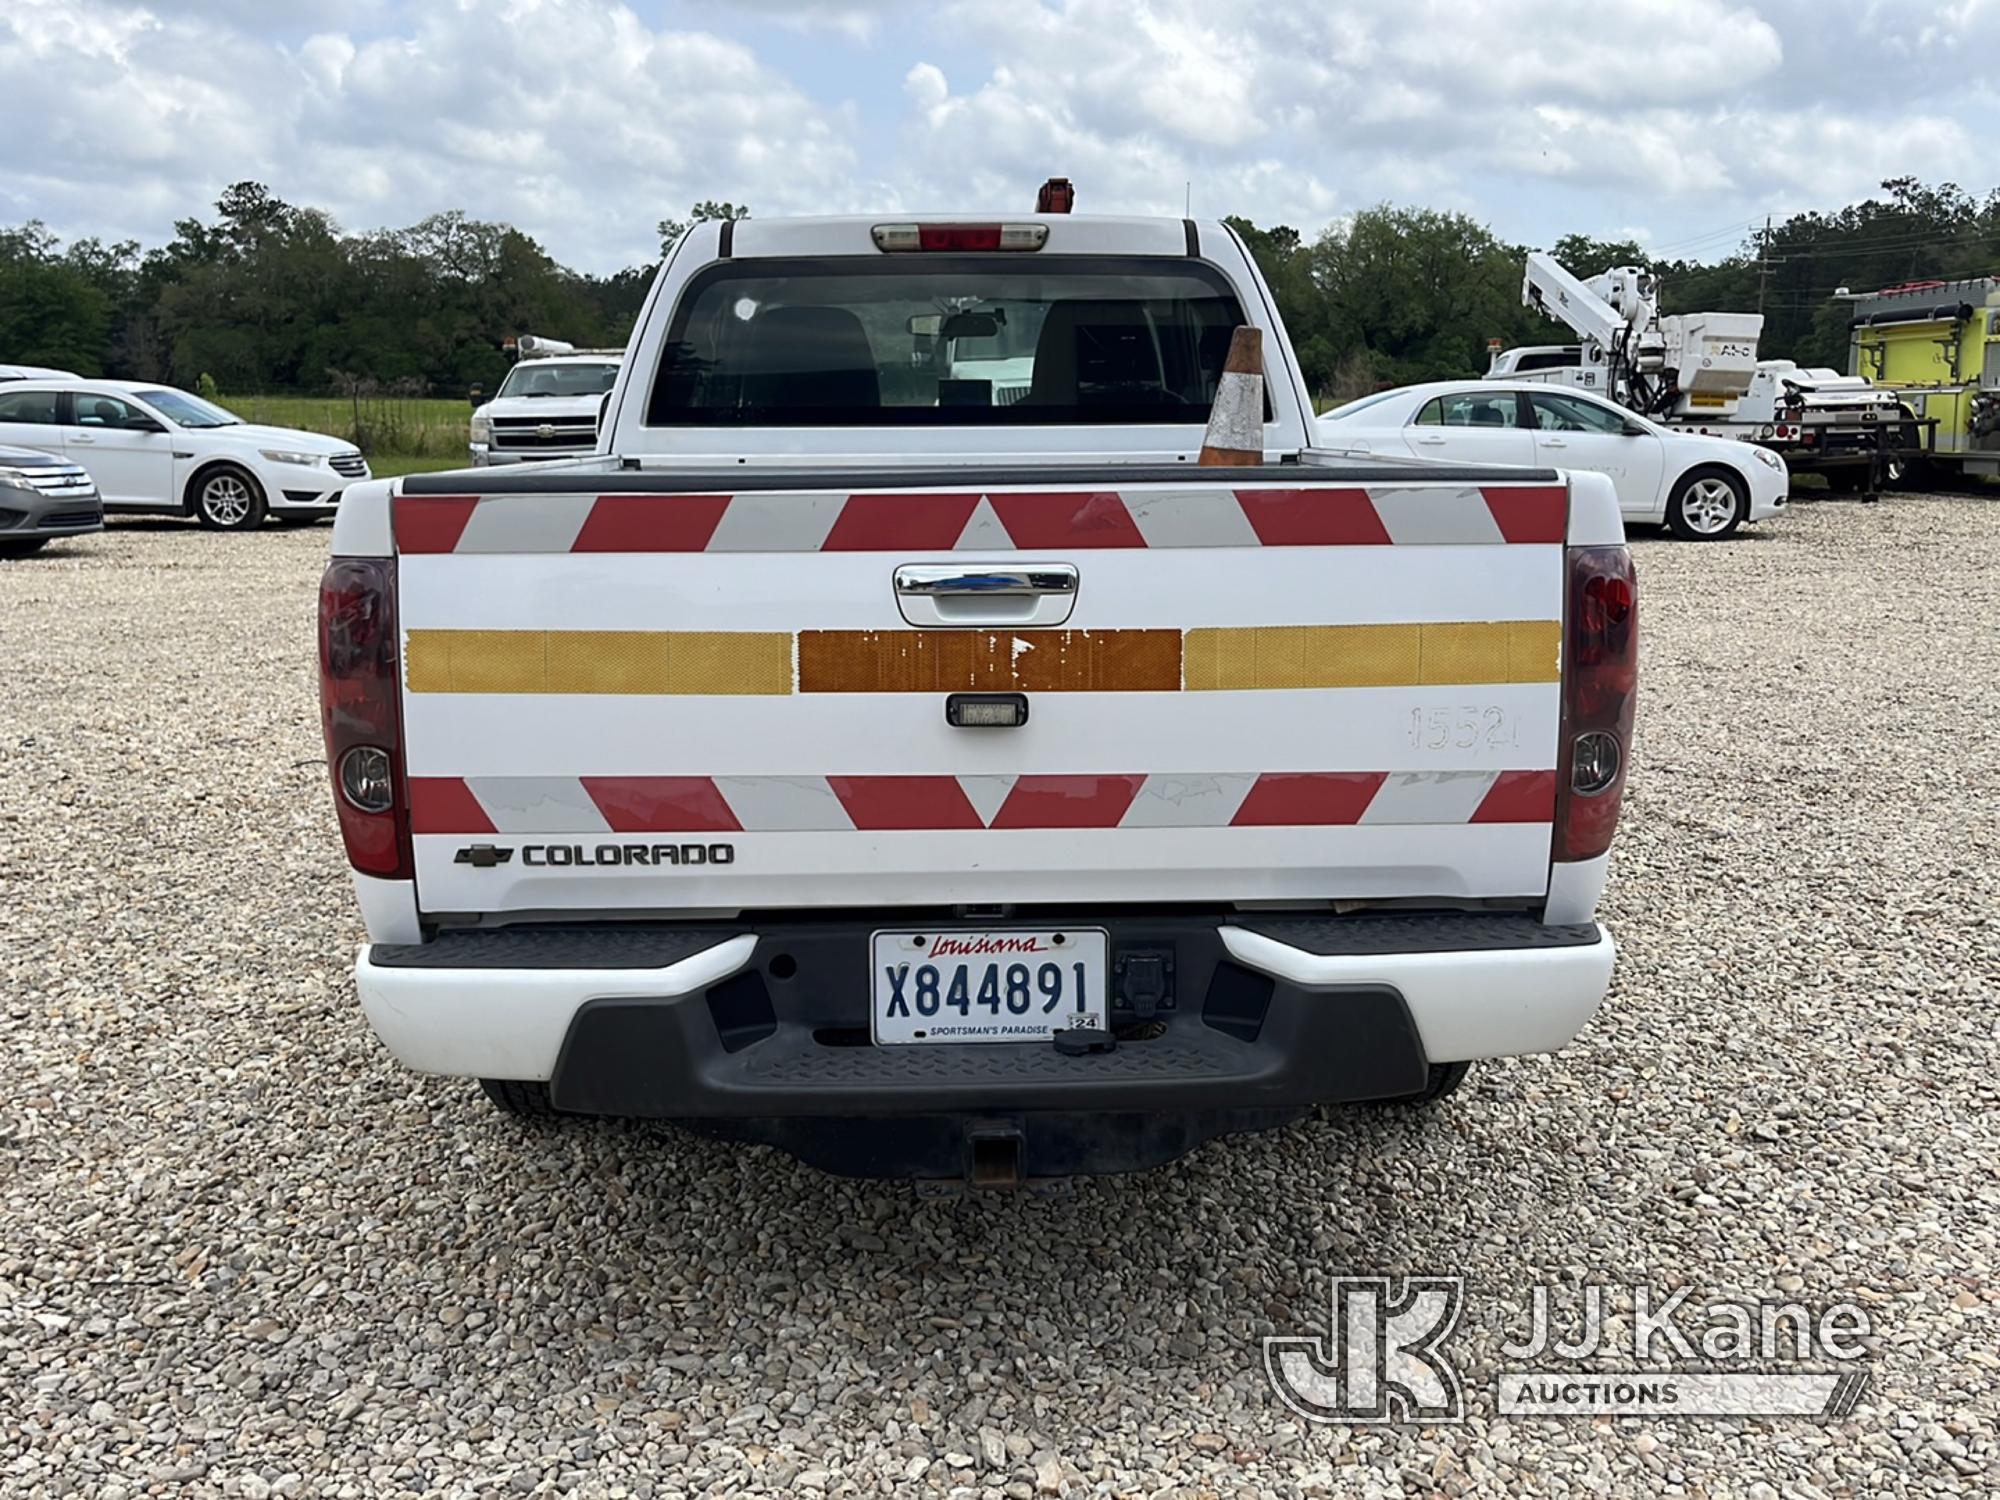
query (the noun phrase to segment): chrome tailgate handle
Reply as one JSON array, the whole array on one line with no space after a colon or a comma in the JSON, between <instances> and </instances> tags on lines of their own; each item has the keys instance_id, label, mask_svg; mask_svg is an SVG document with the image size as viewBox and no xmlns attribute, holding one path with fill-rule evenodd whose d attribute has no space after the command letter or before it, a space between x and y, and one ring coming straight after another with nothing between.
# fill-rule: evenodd
<instances>
[{"instance_id":1,"label":"chrome tailgate handle","mask_svg":"<svg viewBox=\"0 0 2000 1500\"><path fill-rule=\"evenodd\" d=\"M1016 568L970 567L955 565L907 565L896 568L895 586L899 595L947 596L956 598L1061 594L1074 595L1079 578L1075 566L1060 564Z\"/></svg>"},{"instance_id":2,"label":"chrome tailgate handle","mask_svg":"<svg viewBox=\"0 0 2000 1500\"><path fill-rule=\"evenodd\" d=\"M1036 564L1019 565L911 564L897 567L893 579L899 610L909 623L922 626L1043 626L1063 623L1072 611L1079 585L1078 569L1071 564Z\"/></svg>"}]
</instances>

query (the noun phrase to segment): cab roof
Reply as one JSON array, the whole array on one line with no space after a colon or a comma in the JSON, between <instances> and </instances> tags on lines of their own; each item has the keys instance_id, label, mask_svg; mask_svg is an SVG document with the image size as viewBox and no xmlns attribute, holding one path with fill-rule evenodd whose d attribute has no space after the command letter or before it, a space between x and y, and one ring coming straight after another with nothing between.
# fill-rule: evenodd
<instances>
[{"instance_id":1,"label":"cab roof","mask_svg":"<svg viewBox=\"0 0 2000 1500\"><path fill-rule=\"evenodd\" d=\"M872 257L886 254L875 245L872 230L879 224L1038 224L1047 227L1047 241L1040 251L1011 252L1024 258L1062 254L1189 255L1206 239L1225 240L1230 232L1219 222L1157 217L999 212L989 210L958 213L884 211L863 215L735 220L729 223L730 258L851 255ZM712 257L719 256L723 221L708 221L688 237L693 249Z\"/></svg>"}]
</instances>

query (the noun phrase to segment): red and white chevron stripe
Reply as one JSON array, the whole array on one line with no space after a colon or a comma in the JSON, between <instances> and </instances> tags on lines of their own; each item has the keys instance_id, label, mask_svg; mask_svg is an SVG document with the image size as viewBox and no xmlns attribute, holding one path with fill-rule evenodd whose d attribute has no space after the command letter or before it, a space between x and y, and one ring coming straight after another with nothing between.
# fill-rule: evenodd
<instances>
[{"instance_id":1,"label":"red and white chevron stripe","mask_svg":"<svg viewBox=\"0 0 2000 1500\"><path fill-rule=\"evenodd\" d=\"M1376 489L1303 485L1222 491L1213 485L1110 490L824 493L398 495L392 508L397 548L401 553L631 553L864 551L1303 546L1561 544L1567 535L1568 495L1562 486L1400 487Z\"/></svg>"},{"instance_id":2,"label":"red and white chevron stripe","mask_svg":"<svg viewBox=\"0 0 2000 1500\"><path fill-rule=\"evenodd\" d=\"M1555 772L1543 771L1170 773L1107 775L991 775L483 777L412 777L408 787L415 834L482 835L704 834L749 832L1163 828L1419 824L1544 823L1554 818Z\"/></svg>"}]
</instances>

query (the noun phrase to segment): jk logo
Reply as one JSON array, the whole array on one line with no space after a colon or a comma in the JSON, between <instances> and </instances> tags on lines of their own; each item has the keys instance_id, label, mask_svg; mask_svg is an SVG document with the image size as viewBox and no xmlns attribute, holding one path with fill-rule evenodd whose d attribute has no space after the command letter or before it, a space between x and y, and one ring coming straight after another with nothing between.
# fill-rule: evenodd
<instances>
[{"instance_id":1,"label":"jk logo","mask_svg":"<svg viewBox=\"0 0 2000 1500\"><path fill-rule=\"evenodd\" d=\"M1408 1276L1394 1297L1388 1277L1334 1278L1331 1288L1328 1336L1274 1336L1263 1339L1264 1363L1272 1386L1285 1405L1309 1421L1352 1423L1407 1422L1433 1424L1464 1420L1463 1389L1457 1372L1437 1349L1455 1327L1463 1306L1463 1282L1457 1277Z\"/></svg>"}]
</instances>

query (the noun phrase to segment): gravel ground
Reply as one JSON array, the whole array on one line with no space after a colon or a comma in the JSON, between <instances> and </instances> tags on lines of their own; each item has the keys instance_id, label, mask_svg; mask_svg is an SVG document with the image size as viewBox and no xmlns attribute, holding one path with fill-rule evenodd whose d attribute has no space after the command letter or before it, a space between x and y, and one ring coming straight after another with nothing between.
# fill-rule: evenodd
<instances>
[{"instance_id":1,"label":"gravel ground","mask_svg":"<svg viewBox=\"0 0 2000 1500\"><path fill-rule=\"evenodd\" d=\"M646 1126L527 1128L493 1114L471 1087L398 1070L368 1034L344 971L359 935L320 769L308 637L326 531L235 537L140 523L0 569L0 990L11 1070L0 1100L0 1491L10 1496L841 1493L947 1495L1672 1494L1755 1497L1986 1494L1995 1489L2000 1118L1991 1071L2000 980L2000 504L1907 496L1879 506L1815 504L1726 547L1639 541L1647 623L1640 763L1608 901L1623 953L1610 1006L1563 1056L1488 1065L1442 1110L1356 1112L1210 1148L1166 1171L1082 1184L1072 1198L927 1201ZM1871 1390L1841 1421L1499 1419L1492 1378L1532 1285L1589 1281L1863 1304L1876 1330ZM1323 1327L1329 1275L1412 1271L1470 1278L1453 1354L1472 1393L1467 1424L1426 1430L1304 1426L1272 1398L1256 1338Z\"/></svg>"}]
</instances>

